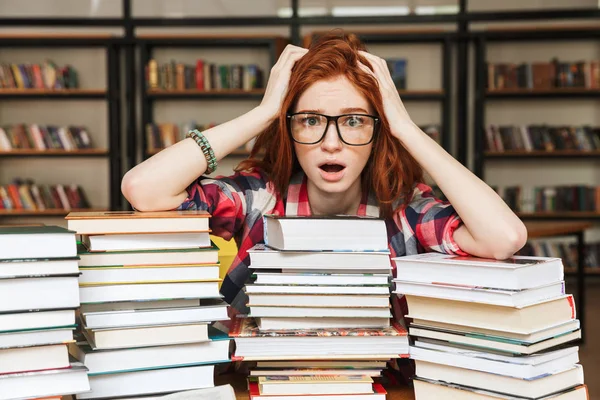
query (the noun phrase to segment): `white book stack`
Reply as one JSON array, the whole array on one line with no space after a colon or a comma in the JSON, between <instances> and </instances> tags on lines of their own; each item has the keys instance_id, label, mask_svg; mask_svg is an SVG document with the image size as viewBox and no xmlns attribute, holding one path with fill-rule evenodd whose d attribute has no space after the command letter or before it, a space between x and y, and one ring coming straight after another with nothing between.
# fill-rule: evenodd
<instances>
[{"instance_id":1,"label":"white book stack","mask_svg":"<svg viewBox=\"0 0 600 400\"><path fill-rule=\"evenodd\" d=\"M397 273L395 294L406 296L411 322L409 329L411 342L410 357L416 361L415 391L417 399L443 398L464 399L587 399L587 388L584 384L583 371L578 359L578 347L572 343L581 337L573 297L565 293L562 261L558 258L515 256L503 261L478 258L429 253L396 258Z\"/></svg>"},{"instance_id":2,"label":"white book stack","mask_svg":"<svg viewBox=\"0 0 600 400\"><path fill-rule=\"evenodd\" d=\"M37 225L33 226L12 226L0 227L0 400L70 395L90 391L86 368L79 363L69 361L68 344L74 341L73 334L75 327L75 311L79 305L77 257L75 233L60 227Z\"/></svg>"},{"instance_id":3,"label":"white book stack","mask_svg":"<svg viewBox=\"0 0 600 400\"><path fill-rule=\"evenodd\" d=\"M125 212L91 213L72 213L67 216L69 227L77 232L81 238L79 249L80 265L79 291L81 299L81 328L77 343L70 346L70 353L87 367L92 391L76 396L80 399L153 395L214 387L214 365L229 361L230 339L212 326L214 322L228 319L227 308L219 293L218 249L210 240L208 225L209 215L202 211L172 212L153 213Z\"/></svg>"},{"instance_id":4,"label":"white book stack","mask_svg":"<svg viewBox=\"0 0 600 400\"><path fill-rule=\"evenodd\" d=\"M408 349L407 332L396 324L391 324L390 295L391 266L385 221L375 218L340 216L324 218L318 217L287 217L265 216L265 245L255 245L249 252L252 277L244 289L248 297L249 317L235 320L230 333L236 342L235 360L258 361L260 365L251 371L249 381L251 399L279 400L298 398L320 400L336 398L371 400L385 399L386 391L376 382L389 359L406 356Z\"/></svg>"}]
</instances>

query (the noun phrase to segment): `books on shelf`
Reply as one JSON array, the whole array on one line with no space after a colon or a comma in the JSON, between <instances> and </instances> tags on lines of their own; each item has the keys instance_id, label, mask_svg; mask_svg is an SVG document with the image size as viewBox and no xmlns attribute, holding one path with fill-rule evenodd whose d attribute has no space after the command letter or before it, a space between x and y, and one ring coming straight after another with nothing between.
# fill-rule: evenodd
<instances>
[{"instance_id":1,"label":"books on shelf","mask_svg":"<svg viewBox=\"0 0 600 400\"><path fill-rule=\"evenodd\" d=\"M514 256L505 261L489 260L468 256L422 254L395 258L397 269L395 293L404 296L408 304L408 317L412 319L409 329L411 339L410 356L416 363L415 391L417 400L442 397L483 399L544 398L556 395L560 398L577 398L587 392L577 388L583 384L583 373L579 361L579 348L572 343L581 337L573 297L564 293L563 268L560 258ZM414 273L420 265L421 275Z\"/></svg>"},{"instance_id":2,"label":"books on shelf","mask_svg":"<svg viewBox=\"0 0 600 400\"><path fill-rule=\"evenodd\" d=\"M218 64L199 58L194 66L174 61L159 64L155 59L151 59L146 66L146 88L150 90L183 90L190 89L203 91L236 89L248 91L264 87L264 72L257 64Z\"/></svg>"},{"instance_id":3,"label":"books on shelf","mask_svg":"<svg viewBox=\"0 0 600 400\"><path fill-rule=\"evenodd\" d=\"M0 64L0 88L7 89L70 89L79 87L78 72L70 65L59 67L51 60L47 60L41 64L33 64L29 63L21 64L16 64L4 63Z\"/></svg>"},{"instance_id":4,"label":"books on shelf","mask_svg":"<svg viewBox=\"0 0 600 400\"><path fill-rule=\"evenodd\" d=\"M391 76L396 88L400 90L407 90L407 59L401 58L386 58L385 60Z\"/></svg>"},{"instance_id":5,"label":"books on shelf","mask_svg":"<svg viewBox=\"0 0 600 400\"><path fill-rule=\"evenodd\" d=\"M495 190L512 209L518 212L600 212L600 186L578 185L542 186L525 187L515 186L494 187Z\"/></svg>"},{"instance_id":6,"label":"books on shelf","mask_svg":"<svg viewBox=\"0 0 600 400\"><path fill-rule=\"evenodd\" d=\"M485 79L487 90L497 90L517 88L540 89L546 89L572 87L594 89L600 88L600 61L586 61L566 62L555 58L548 62L520 63L494 63L488 62L485 71Z\"/></svg>"},{"instance_id":7,"label":"books on shelf","mask_svg":"<svg viewBox=\"0 0 600 400\"><path fill-rule=\"evenodd\" d=\"M75 328L75 310L79 307L78 272L72 268L77 259L75 233L56 226L15 226L4 226L0 230L0 325L0 398L30 398L74 394L89 391L86 367L71 363L68 352L68 344L73 342L73 332ZM19 266L24 266L23 270L19 271Z\"/></svg>"},{"instance_id":8,"label":"books on shelf","mask_svg":"<svg viewBox=\"0 0 600 400\"><path fill-rule=\"evenodd\" d=\"M538 239L528 241L523 248L517 254L528 256L549 257L558 257L562 259L566 267L575 268L578 266L578 255L577 244L571 241L555 240L543 240ZM584 244L584 267L593 271L600 271L600 242L595 241Z\"/></svg>"},{"instance_id":9,"label":"books on shelf","mask_svg":"<svg viewBox=\"0 0 600 400\"><path fill-rule=\"evenodd\" d=\"M41 211L55 209L69 210L74 209L82 209L89 208L90 204L82 187L76 184L37 184L30 180L15 179L12 183L0 186L0 210L20 210Z\"/></svg>"},{"instance_id":10,"label":"books on shelf","mask_svg":"<svg viewBox=\"0 0 600 400\"><path fill-rule=\"evenodd\" d=\"M220 300L219 286L218 249L210 240L208 234L210 214L199 211L170 211L155 213L127 212L83 213L71 213L66 218L70 227L76 229L81 238L79 249L81 279L79 283L79 292L82 305L80 313L81 320L77 343L69 346L70 353L88 368L92 392L77 398L97 398L109 396L135 396L165 391L170 392L214 386L213 365L229 361L230 339L212 326L214 322L228 319L226 304ZM97 248L95 239L110 239L109 246ZM190 243L188 235L201 236L202 240Z\"/></svg>"},{"instance_id":11,"label":"books on shelf","mask_svg":"<svg viewBox=\"0 0 600 400\"><path fill-rule=\"evenodd\" d=\"M384 220L373 218L344 216L322 217L286 217L266 216L265 244L258 244L249 250L250 266L254 271L243 290L248 298L249 314L237 316L228 334L237 342L234 360L257 361L257 367L251 370L248 380L252 399L290 399L298 397L318 400L335 399L378 400L385 399L386 392L376 382L389 359L405 357L408 350L407 332L401 325L390 323L391 317L389 291L391 268Z\"/></svg>"},{"instance_id":12,"label":"books on shelf","mask_svg":"<svg viewBox=\"0 0 600 400\"><path fill-rule=\"evenodd\" d=\"M59 150L72 151L93 148L92 140L86 128L81 126L58 126L31 124L18 124L16 125L0 127L0 151L25 150L31 149L40 151L49 150Z\"/></svg>"},{"instance_id":13,"label":"books on shelf","mask_svg":"<svg viewBox=\"0 0 600 400\"><path fill-rule=\"evenodd\" d=\"M529 152L536 151L552 152L557 151L580 151L582 152L600 150L600 128L588 126L572 126L522 125L518 126L512 125L503 125L489 124L485 131L485 150L491 152L518 151L525 151Z\"/></svg>"}]
</instances>

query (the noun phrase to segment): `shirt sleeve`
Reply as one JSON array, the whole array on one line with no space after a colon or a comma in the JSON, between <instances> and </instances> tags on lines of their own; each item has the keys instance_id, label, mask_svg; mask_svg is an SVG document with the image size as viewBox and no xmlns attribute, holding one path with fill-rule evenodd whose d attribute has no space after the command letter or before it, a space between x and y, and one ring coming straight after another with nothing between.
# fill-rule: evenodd
<instances>
[{"instance_id":1,"label":"shirt sleeve","mask_svg":"<svg viewBox=\"0 0 600 400\"><path fill-rule=\"evenodd\" d=\"M461 225L462 221L450 203L436 198L431 188L422 182L415 186L412 198L409 204L401 209L395 217L397 223L402 230L406 244L415 239L418 253L427 252L437 252L449 254L467 255L456 243L453 236L455 230Z\"/></svg>"},{"instance_id":2,"label":"shirt sleeve","mask_svg":"<svg viewBox=\"0 0 600 400\"><path fill-rule=\"evenodd\" d=\"M249 214L256 214L257 206L259 213L263 211L262 203L270 203L267 187L267 182L259 172L240 172L228 177L220 176L216 178L200 177L187 187L188 197L176 210L204 210L211 214L210 223L211 233L228 240L235 236L242 228Z\"/></svg>"}]
</instances>

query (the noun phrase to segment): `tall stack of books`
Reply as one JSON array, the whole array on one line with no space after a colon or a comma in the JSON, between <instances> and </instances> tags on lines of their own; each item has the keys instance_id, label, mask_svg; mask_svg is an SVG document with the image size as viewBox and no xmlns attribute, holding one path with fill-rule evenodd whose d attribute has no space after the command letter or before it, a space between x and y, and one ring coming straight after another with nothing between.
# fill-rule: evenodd
<instances>
[{"instance_id":1,"label":"tall stack of books","mask_svg":"<svg viewBox=\"0 0 600 400\"><path fill-rule=\"evenodd\" d=\"M257 245L249 251L251 266L254 270L253 281L245 286L249 301L250 316L235 320L229 335L237 341L234 360L257 361L257 367L250 372L249 385L252 400L296 399L300 394L305 399L330 399L335 395L345 399L376 400L386 399L386 392L377 380L389 359L407 356L408 349L407 333L402 327L390 323L390 262L385 222L380 219L364 217L279 217L270 215L265 217L265 245Z\"/></svg>"},{"instance_id":2,"label":"tall stack of books","mask_svg":"<svg viewBox=\"0 0 600 400\"><path fill-rule=\"evenodd\" d=\"M60 227L35 225L37 226L10 226L0 227L0 399L47 397L82 393L90 390L86 369L79 363L69 363L68 343L73 342L73 332L75 328L75 311L79 306L77 253L75 233Z\"/></svg>"},{"instance_id":3,"label":"tall stack of books","mask_svg":"<svg viewBox=\"0 0 600 400\"><path fill-rule=\"evenodd\" d=\"M416 361L415 388L417 399L447 398L462 399L526 398L531 399L587 399L587 389L584 384L582 367L578 363L578 347L571 343L581 337L573 297L565 293L563 266L560 258L552 258L517 256L501 261L478 258L429 253L393 259L397 266L396 293L402 293L407 299L411 324L408 330L411 337L410 357Z\"/></svg>"},{"instance_id":4,"label":"tall stack of books","mask_svg":"<svg viewBox=\"0 0 600 400\"><path fill-rule=\"evenodd\" d=\"M172 211L155 213L123 212L71 213L67 216L69 228L81 235L79 292L81 300L81 337L77 344L70 347L71 353L87 367L92 391L78 396L79 399L141 395L214 387L214 365L229 361L230 339L210 326L211 322L228 319L226 305L220 298L219 283L218 248L212 244L209 234L209 215L202 211Z\"/></svg>"}]
</instances>

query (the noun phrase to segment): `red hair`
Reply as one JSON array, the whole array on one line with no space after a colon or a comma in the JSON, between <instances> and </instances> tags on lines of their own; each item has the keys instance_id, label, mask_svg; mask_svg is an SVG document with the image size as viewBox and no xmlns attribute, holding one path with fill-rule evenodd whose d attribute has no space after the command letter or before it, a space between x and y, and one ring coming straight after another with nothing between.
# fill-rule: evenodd
<instances>
[{"instance_id":1,"label":"red hair","mask_svg":"<svg viewBox=\"0 0 600 400\"><path fill-rule=\"evenodd\" d=\"M368 101L381 119L373 144L372 154L361 175L363 190L373 190L379 203L382 218L391 216L395 205L400 206L409 202L415 184L423 180L422 168L397 139L391 134L389 124L385 116L380 90L372 90L378 87L377 81L359 68L358 61L373 69L367 59L359 54L358 50L365 50L364 44L353 34L345 34L327 33L312 43L307 53L293 67L287 94L284 100L278 117L257 138L249 159L242 161L235 170L244 170L261 169L267 174L280 194L285 194L292 175L301 169L293 149L293 144L288 131L286 113L292 111L301 94L316 81L329 79L340 76L346 77ZM264 154L261 160L257 154Z\"/></svg>"}]
</instances>

